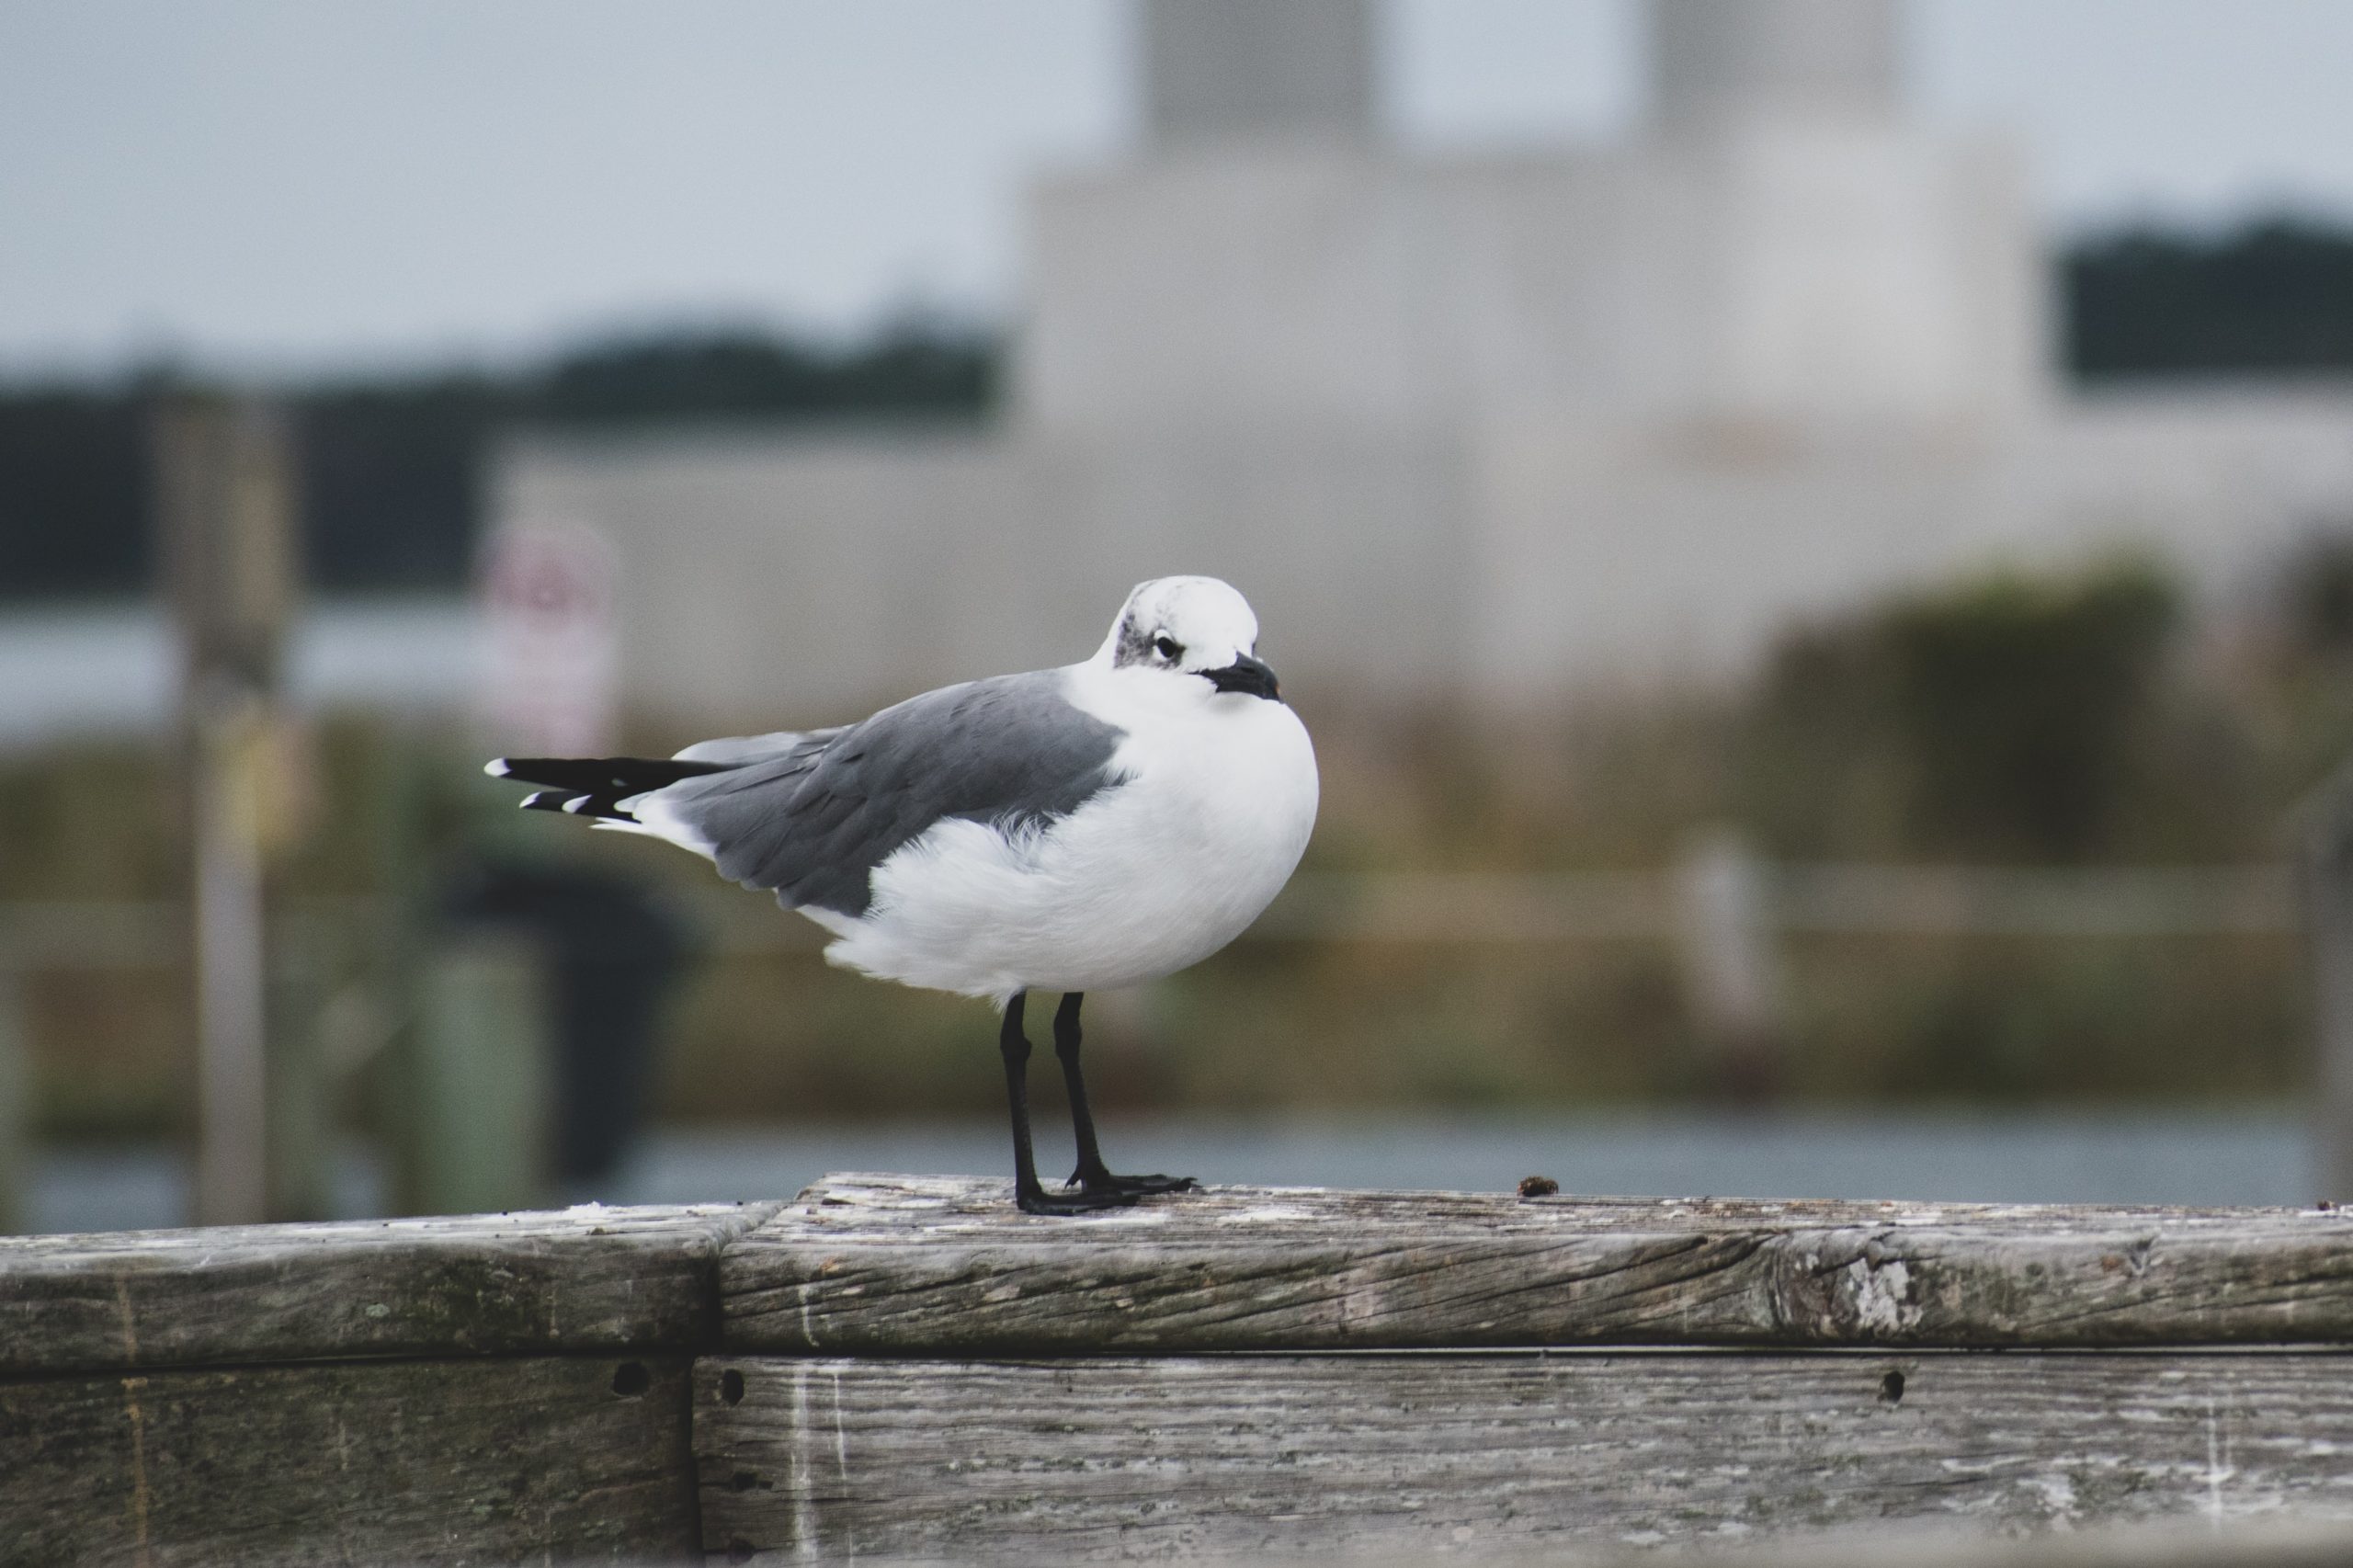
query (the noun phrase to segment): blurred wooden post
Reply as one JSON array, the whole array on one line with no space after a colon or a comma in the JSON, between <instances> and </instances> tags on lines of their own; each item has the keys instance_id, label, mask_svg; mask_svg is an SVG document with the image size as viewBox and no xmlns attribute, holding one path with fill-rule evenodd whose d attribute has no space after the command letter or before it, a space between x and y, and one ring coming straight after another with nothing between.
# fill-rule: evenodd
<instances>
[{"instance_id":1,"label":"blurred wooden post","mask_svg":"<svg viewBox=\"0 0 2353 1568\"><path fill-rule=\"evenodd\" d=\"M1685 990L1696 1027L1713 1054L1719 1090L1735 1099L1755 1101L1776 1091L1782 1076L1783 988L1772 945L1766 871L1736 834L1723 827L1705 831L1688 844L1673 873Z\"/></svg>"},{"instance_id":2,"label":"blurred wooden post","mask_svg":"<svg viewBox=\"0 0 2353 1568\"><path fill-rule=\"evenodd\" d=\"M0 966L0 1234L21 1233L29 1221L31 1100L32 1080L28 1052L28 1036L19 978L14 971Z\"/></svg>"},{"instance_id":3,"label":"blurred wooden post","mask_svg":"<svg viewBox=\"0 0 2353 1568\"><path fill-rule=\"evenodd\" d=\"M321 1036L329 981L327 943L323 933L305 928L271 953L267 1056L267 1098L265 1144L267 1215L272 1221L323 1221L332 1215L331 1169L334 1100Z\"/></svg>"},{"instance_id":4,"label":"blurred wooden post","mask_svg":"<svg viewBox=\"0 0 2353 1568\"><path fill-rule=\"evenodd\" d=\"M2314 1129L2317 1172L2325 1197L2339 1201L2353 1200L2353 776L2342 774L2316 794L2302 812L2304 892L2314 988L2314 1021L2316 1040Z\"/></svg>"},{"instance_id":5,"label":"blurred wooden post","mask_svg":"<svg viewBox=\"0 0 2353 1568\"><path fill-rule=\"evenodd\" d=\"M403 1062L396 1197L404 1212L443 1214L513 1210L531 1208L547 1199L552 1082L543 961L537 947L525 939L477 933L426 955L418 974L417 1008Z\"/></svg>"},{"instance_id":6,"label":"blurred wooden post","mask_svg":"<svg viewBox=\"0 0 2353 1568\"><path fill-rule=\"evenodd\" d=\"M265 857L282 797L283 739L275 705L281 641L295 589L291 466L286 427L272 413L255 404L216 397L181 399L161 411L156 436L160 522L182 642L184 753L191 854L192 1004L198 1071L199 1130L195 1216L200 1223L256 1222L269 1211L266 1160L267 1111L267 969L263 904Z\"/></svg>"}]
</instances>

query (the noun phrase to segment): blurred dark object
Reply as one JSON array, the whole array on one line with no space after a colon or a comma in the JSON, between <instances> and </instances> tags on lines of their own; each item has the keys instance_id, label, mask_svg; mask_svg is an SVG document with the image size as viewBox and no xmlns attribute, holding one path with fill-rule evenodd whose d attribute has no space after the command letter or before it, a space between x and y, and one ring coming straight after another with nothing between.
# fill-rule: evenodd
<instances>
[{"instance_id":1,"label":"blurred dark object","mask_svg":"<svg viewBox=\"0 0 2353 1568\"><path fill-rule=\"evenodd\" d=\"M564 1182L594 1181L612 1174L646 1117L660 1012L688 955L687 942L676 923L633 881L577 866L498 860L482 862L455 880L444 898L444 913L454 924L495 926L529 935L540 943L550 964L548 993L552 1006L556 1105L552 1154L556 1177Z\"/></svg>"},{"instance_id":2,"label":"blurred dark object","mask_svg":"<svg viewBox=\"0 0 2353 1568\"><path fill-rule=\"evenodd\" d=\"M2298 811L2309 956L2315 988L2313 1114L2316 1163L2324 1191L2331 1202L2353 1197L2353 761L2348 761L2302 801Z\"/></svg>"},{"instance_id":3,"label":"blurred dark object","mask_svg":"<svg viewBox=\"0 0 2353 1568\"><path fill-rule=\"evenodd\" d=\"M2078 243L2063 262L2068 367L2078 378L2353 370L2353 230L2294 217L2272 217L2217 235L2139 228Z\"/></svg>"},{"instance_id":4,"label":"blurred dark object","mask_svg":"<svg viewBox=\"0 0 2353 1568\"><path fill-rule=\"evenodd\" d=\"M481 518L480 474L488 449L504 429L519 425L624 424L715 419L787 421L852 416L978 417L993 404L1002 353L989 334L954 324L918 319L890 325L867 341L838 347L792 341L747 329L646 335L594 345L505 375L459 373L335 381L290 390L279 400L296 423L305 557L313 585L338 591L455 590L465 582ZM0 601L135 594L153 579L144 423L149 401L172 391L173 378L156 373L117 387L60 386L0 392Z\"/></svg>"},{"instance_id":5,"label":"blurred dark object","mask_svg":"<svg viewBox=\"0 0 2353 1568\"><path fill-rule=\"evenodd\" d=\"M2314 534L2291 558L2280 576L2282 621L2289 640L2301 653L2325 657L2341 657L2353 652L2353 528L2341 525Z\"/></svg>"},{"instance_id":6,"label":"blurred dark object","mask_svg":"<svg viewBox=\"0 0 2353 1568\"><path fill-rule=\"evenodd\" d=\"M1552 1177L1535 1175L1522 1177L1516 1187L1518 1198L1529 1199L1557 1195L1560 1190L1560 1184Z\"/></svg>"}]
</instances>

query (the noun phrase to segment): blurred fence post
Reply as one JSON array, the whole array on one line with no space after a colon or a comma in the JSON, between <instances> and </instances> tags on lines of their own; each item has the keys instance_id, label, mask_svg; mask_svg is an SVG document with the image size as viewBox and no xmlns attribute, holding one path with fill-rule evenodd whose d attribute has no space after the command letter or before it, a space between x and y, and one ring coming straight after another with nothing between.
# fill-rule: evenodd
<instances>
[{"instance_id":1,"label":"blurred fence post","mask_svg":"<svg viewBox=\"0 0 2353 1568\"><path fill-rule=\"evenodd\" d=\"M2313 980L2316 1047L2313 1133L2323 1197L2353 1201L2353 778L2342 773L2316 794L2303 814L2304 887Z\"/></svg>"},{"instance_id":2,"label":"blurred fence post","mask_svg":"<svg viewBox=\"0 0 2353 1568\"><path fill-rule=\"evenodd\" d=\"M535 943L502 934L472 931L427 953L417 974L415 1017L405 1036L400 1076L395 1194L402 1211L412 1213L487 1212L531 1208L549 1199L553 1078L544 960Z\"/></svg>"},{"instance_id":3,"label":"blurred fence post","mask_svg":"<svg viewBox=\"0 0 2353 1568\"><path fill-rule=\"evenodd\" d=\"M1781 1083L1784 1040L1783 989L1773 945L1767 870L1733 830L1718 827L1703 832L1686 846L1675 868L1677 926L1687 997L1695 1025L1711 1054L1717 1090L1736 1100L1768 1097Z\"/></svg>"},{"instance_id":4,"label":"blurred fence post","mask_svg":"<svg viewBox=\"0 0 2353 1568\"><path fill-rule=\"evenodd\" d=\"M30 1146L32 1075L28 1057L29 1034L18 974L0 965L0 1234L21 1233L29 1222Z\"/></svg>"},{"instance_id":5,"label":"blurred fence post","mask_svg":"<svg viewBox=\"0 0 2353 1568\"><path fill-rule=\"evenodd\" d=\"M272 841L285 831L284 750L275 702L282 637L295 591L292 460L286 426L265 407L218 396L181 398L165 406L155 426L158 520L181 641L183 733L192 907L191 1007L196 1044L199 1129L194 1219L205 1224L252 1222L267 1216L267 972L263 907L265 860Z\"/></svg>"},{"instance_id":6,"label":"blurred fence post","mask_svg":"<svg viewBox=\"0 0 2353 1568\"><path fill-rule=\"evenodd\" d=\"M265 1138L268 1217L273 1221L324 1220L333 1214L330 1170L333 1149L335 1085L329 1079L322 1038L329 978L327 944L319 931L308 925L292 930L281 925L279 949L271 955L268 1028L266 1039L268 1093Z\"/></svg>"}]
</instances>

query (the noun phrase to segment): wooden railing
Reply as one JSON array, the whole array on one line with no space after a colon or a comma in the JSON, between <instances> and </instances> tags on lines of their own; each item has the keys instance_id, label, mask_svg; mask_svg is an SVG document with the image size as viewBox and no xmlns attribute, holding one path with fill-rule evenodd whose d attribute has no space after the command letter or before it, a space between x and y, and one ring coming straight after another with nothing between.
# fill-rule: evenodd
<instances>
[{"instance_id":1,"label":"wooden railing","mask_svg":"<svg viewBox=\"0 0 2353 1568\"><path fill-rule=\"evenodd\" d=\"M1966 1545L1922 1551L1920 1531L1984 1537L2129 1526L2175 1532L2217 1564L2352 1560L2353 1456L2353 1216L2331 1210L2116 1210L1217 1188L1082 1221L1022 1217L999 1182L835 1176L789 1203L26 1239L0 1245L0 1562L375 1562L990 1561L1295 1553L1514 1557L1868 1534L1842 1561L1977 1562ZM2285 1520L2298 1532L2218 1554L2241 1525Z\"/></svg>"}]
</instances>

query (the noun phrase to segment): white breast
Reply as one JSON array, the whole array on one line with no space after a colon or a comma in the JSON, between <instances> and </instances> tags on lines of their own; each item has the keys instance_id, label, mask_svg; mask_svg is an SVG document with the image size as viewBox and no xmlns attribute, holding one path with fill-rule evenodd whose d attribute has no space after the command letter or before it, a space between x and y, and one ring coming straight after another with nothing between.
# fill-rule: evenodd
<instances>
[{"instance_id":1,"label":"white breast","mask_svg":"<svg viewBox=\"0 0 2353 1568\"><path fill-rule=\"evenodd\" d=\"M862 920L806 911L841 937L827 952L835 961L917 985L1002 999L1020 990L1087 991L1117 988L1174 972L1209 956L1242 932L1290 879L1312 832L1319 795L1314 756L1305 729L1287 705L1238 695L1215 698L1173 712L1120 713L1118 694L1090 689L1084 666L1073 672L1084 705L1129 732L1111 766L1126 779L1046 830L1008 839L988 824L944 821L893 855L874 874L872 907Z\"/></svg>"}]
</instances>

